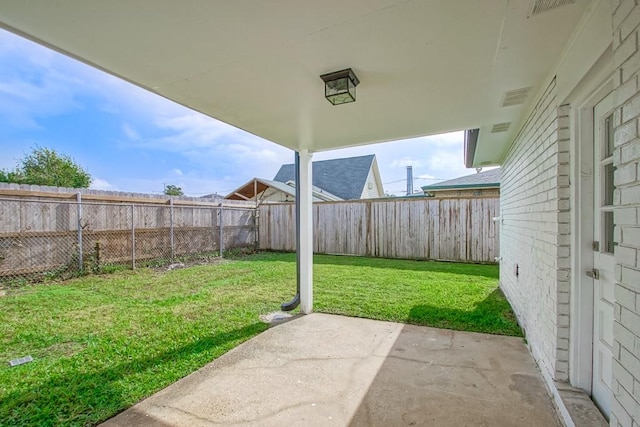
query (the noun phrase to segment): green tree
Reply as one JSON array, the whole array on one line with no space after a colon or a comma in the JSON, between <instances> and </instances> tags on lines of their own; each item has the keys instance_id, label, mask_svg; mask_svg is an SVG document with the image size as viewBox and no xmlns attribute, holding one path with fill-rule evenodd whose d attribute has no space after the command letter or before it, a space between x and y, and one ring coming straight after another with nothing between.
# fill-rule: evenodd
<instances>
[{"instance_id":1,"label":"green tree","mask_svg":"<svg viewBox=\"0 0 640 427\"><path fill-rule=\"evenodd\" d=\"M91 183L92 179L89 173L85 171L83 167L76 163L70 156L62 154L58 154L55 150L41 147L36 147L27 155L23 159L19 160L17 167L13 171L7 170L0 170L0 182L5 182L22 184L56 186L60 187L81 188L87 188Z\"/></svg>"},{"instance_id":2,"label":"green tree","mask_svg":"<svg viewBox=\"0 0 640 427\"><path fill-rule=\"evenodd\" d=\"M183 196L184 194L181 188L177 186L173 185L166 185L164 190L164 194L166 195L175 196Z\"/></svg>"},{"instance_id":3,"label":"green tree","mask_svg":"<svg viewBox=\"0 0 640 427\"><path fill-rule=\"evenodd\" d=\"M16 171L10 171L0 170L0 182L13 183L19 183L20 177L17 173Z\"/></svg>"}]
</instances>

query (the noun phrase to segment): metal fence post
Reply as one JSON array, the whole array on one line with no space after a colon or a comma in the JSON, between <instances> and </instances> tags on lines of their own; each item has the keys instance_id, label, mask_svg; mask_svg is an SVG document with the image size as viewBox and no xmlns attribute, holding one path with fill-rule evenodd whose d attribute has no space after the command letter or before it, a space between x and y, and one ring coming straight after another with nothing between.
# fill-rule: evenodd
<instances>
[{"instance_id":1,"label":"metal fence post","mask_svg":"<svg viewBox=\"0 0 640 427\"><path fill-rule=\"evenodd\" d=\"M135 245L136 247L135 225L135 205L131 203L131 225L132 247L132 269L136 270L136 252Z\"/></svg>"},{"instance_id":2,"label":"metal fence post","mask_svg":"<svg viewBox=\"0 0 640 427\"><path fill-rule=\"evenodd\" d=\"M224 243L223 240L223 208L221 203L219 211L219 254L222 259L223 256Z\"/></svg>"},{"instance_id":3,"label":"metal fence post","mask_svg":"<svg viewBox=\"0 0 640 427\"><path fill-rule=\"evenodd\" d=\"M258 250L259 248L259 209L257 205L253 212L254 224L254 250Z\"/></svg>"},{"instance_id":4,"label":"metal fence post","mask_svg":"<svg viewBox=\"0 0 640 427\"><path fill-rule=\"evenodd\" d=\"M216 207L212 207L211 212L211 252L213 252L215 248L215 244L214 242L216 239L217 224L218 210Z\"/></svg>"},{"instance_id":5,"label":"metal fence post","mask_svg":"<svg viewBox=\"0 0 640 427\"><path fill-rule=\"evenodd\" d=\"M173 198L169 198L170 206L170 257L172 262L174 259L175 254L174 243L174 213L173 206L174 208Z\"/></svg>"},{"instance_id":6,"label":"metal fence post","mask_svg":"<svg viewBox=\"0 0 640 427\"><path fill-rule=\"evenodd\" d=\"M78 260L78 267L80 272L84 271L83 270L83 242L82 229L83 231L82 222L82 197L81 192L78 192L76 197L77 201L77 226Z\"/></svg>"}]
</instances>

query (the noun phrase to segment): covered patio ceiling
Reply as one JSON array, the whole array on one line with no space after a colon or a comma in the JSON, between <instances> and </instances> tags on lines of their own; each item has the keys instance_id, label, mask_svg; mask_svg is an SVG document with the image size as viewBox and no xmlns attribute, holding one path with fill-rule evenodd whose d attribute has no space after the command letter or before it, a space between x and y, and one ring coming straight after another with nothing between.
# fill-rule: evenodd
<instances>
[{"instance_id":1,"label":"covered patio ceiling","mask_svg":"<svg viewBox=\"0 0 640 427\"><path fill-rule=\"evenodd\" d=\"M589 0L364 0L309 2L295 0L173 1L34 0L28 1L4 1L0 13L0 26L92 65L188 107L294 150L322 151L337 148L475 128L481 128L473 165L498 164L539 89L553 68L588 7ZM355 103L333 106L324 99L321 74L352 67L360 80ZM540 12L544 6L562 5Z\"/></svg>"}]
</instances>

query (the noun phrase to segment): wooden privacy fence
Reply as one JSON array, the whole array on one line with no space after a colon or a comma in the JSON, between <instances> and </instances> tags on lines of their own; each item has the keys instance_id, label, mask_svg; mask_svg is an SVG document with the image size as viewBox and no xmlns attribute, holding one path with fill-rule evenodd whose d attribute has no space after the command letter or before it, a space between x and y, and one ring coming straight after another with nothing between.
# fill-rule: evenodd
<instances>
[{"instance_id":1,"label":"wooden privacy fence","mask_svg":"<svg viewBox=\"0 0 640 427\"><path fill-rule=\"evenodd\" d=\"M0 281L76 272L87 269L95 271L109 264L125 264L135 268L137 263L162 264L181 260L195 255L206 256L221 255L222 250L256 245L257 234L255 208L210 202L175 201L169 198L164 205L153 199L125 199L110 201L83 200L82 194L58 194L36 199L0 197Z\"/></svg>"},{"instance_id":2,"label":"wooden privacy fence","mask_svg":"<svg viewBox=\"0 0 640 427\"><path fill-rule=\"evenodd\" d=\"M499 216L499 199L495 198L409 199L385 199L319 203L313 204L314 228L314 253L340 254L407 259L426 259L473 262L495 262L499 249L498 225L492 218ZM273 204L259 206L259 244L261 249L288 251L295 251L295 206L291 204Z\"/></svg>"},{"instance_id":3,"label":"wooden privacy fence","mask_svg":"<svg viewBox=\"0 0 640 427\"><path fill-rule=\"evenodd\" d=\"M251 203L224 201L108 193L91 190L74 191L69 189L37 189L0 185L0 281L78 272L87 269L94 271L111 264L125 264L135 268L136 263L159 264L177 261L193 256L216 256L224 249L254 246L258 244L261 249L295 251L295 223L294 204L263 204L256 210ZM458 199L410 199L385 199L319 203L313 205L314 225L314 252L393 258L443 260L477 262L494 262L499 247L498 224L492 219L500 214L498 198Z\"/></svg>"}]
</instances>

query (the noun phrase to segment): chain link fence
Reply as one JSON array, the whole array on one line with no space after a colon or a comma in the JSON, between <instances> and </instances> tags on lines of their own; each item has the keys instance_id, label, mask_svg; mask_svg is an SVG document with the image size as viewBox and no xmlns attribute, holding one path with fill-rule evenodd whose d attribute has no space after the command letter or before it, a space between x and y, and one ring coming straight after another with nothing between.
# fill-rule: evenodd
<instances>
[{"instance_id":1,"label":"chain link fence","mask_svg":"<svg viewBox=\"0 0 640 427\"><path fill-rule=\"evenodd\" d=\"M28 281L36 281L49 278L64 278L86 273L98 273L142 266L158 266L198 259L203 260L222 256L224 250L255 247L258 239L256 209L239 207L174 205L171 199L168 204L131 204L83 201L79 193L76 200L37 200L0 198L0 285L15 285Z\"/></svg>"}]
</instances>

